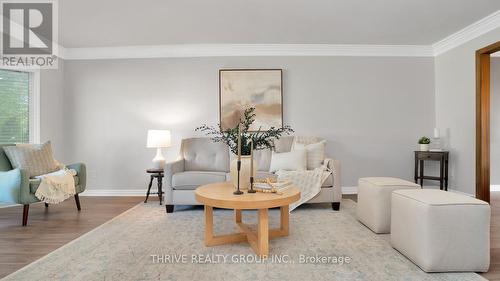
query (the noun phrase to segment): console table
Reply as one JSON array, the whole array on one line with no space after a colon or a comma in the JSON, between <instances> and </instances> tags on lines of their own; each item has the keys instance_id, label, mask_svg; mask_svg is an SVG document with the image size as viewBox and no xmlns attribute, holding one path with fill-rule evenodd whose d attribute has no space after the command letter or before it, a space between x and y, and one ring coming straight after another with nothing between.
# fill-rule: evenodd
<instances>
[{"instance_id":1,"label":"console table","mask_svg":"<svg viewBox=\"0 0 500 281\"><path fill-rule=\"evenodd\" d=\"M420 184L423 188L423 180L438 180L440 183L440 189L447 191L448 185L448 169L449 151L415 151L415 162L414 179L416 184L420 179ZM440 165L440 172L439 177L431 176L424 176L424 161L428 160L433 161L439 161Z\"/></svg>"}]
</instances>

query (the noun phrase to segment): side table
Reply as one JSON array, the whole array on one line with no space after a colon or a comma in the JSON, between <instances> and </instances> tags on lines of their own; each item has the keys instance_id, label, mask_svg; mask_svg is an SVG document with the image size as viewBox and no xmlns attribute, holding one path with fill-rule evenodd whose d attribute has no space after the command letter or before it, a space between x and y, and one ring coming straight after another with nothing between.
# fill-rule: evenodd
<instances>
[{"instance_id":1,"label":"side table","mask_svg":"<svg viewBox=\"0 0 500 281\"><path fill-rule=\"evenodd\" d=\"M159 199L159 204L162 205L163 196L162 185L162 180L164 176L164 170L162 169L147 169L146 172L151 175L150 176L150 180L146 196L144 203L147 203L148 198L150 194L157 194ZM156 177L158 190L159 191L151 193L150 191L153 183L153 181Z\"/></svg>"},{"instance_id":2,"label":"side table","mask_svg":"<svg viewBox=\"0 0 500 281\"><path fill-rule=\"evenodd\" d=\"M423 180L438 180L440 183L440 189L447 191L448 185L448 171L449 151L415 151L415 162L414 179L416 184L420 179L420 184L423 188ZM439 161L440 165L440 172L439 177L431 176L424 176L424 162L425 160L435 161Z\"/></svg>"}]
</instances>

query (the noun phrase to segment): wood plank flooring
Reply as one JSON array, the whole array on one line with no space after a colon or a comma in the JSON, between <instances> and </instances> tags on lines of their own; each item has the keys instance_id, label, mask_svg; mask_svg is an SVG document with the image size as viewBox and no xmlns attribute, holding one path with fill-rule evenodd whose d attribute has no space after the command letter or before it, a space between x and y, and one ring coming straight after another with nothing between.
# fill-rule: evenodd
<instances>
[{"instance_id":1,"label":"wood plank flooring","mask_svg":"<svg viewBox=\"0 0 500 281\"><path fill-rule=\"evenodd\" d=\"M81 212L77 211L74 199L70 198L61 204L51 205L46 209L43 203L30 204L28 227L22 227L21 223L23 207L19 206L4 208L0 208L0 278L4 277L9 274L40 258L67 243L75 239L143 201L144 197L89 197L79 196L82 208ZM149 202L158 204L157 199L150 197Z\"/></svg>"},{"instance_id":2,"label":"wood plank flooring","mask_svg":"<svg viewBox=\"0 0 500 281\"><path fill-rule=\"evenodd\" d=\"M73 198L61 204L50 206L47 210L42 203L30 205L30 214L27 227L21 227L22 206L0 208L0 278L13 272L38 259L100 225L143 201L144 197L80 197L82 205L82 211L78 213ZM481 275L490 280L500 280L500 192L491 192L492 212L491 237L491 264L489 272ZM357 195L344 195L344 197L357 201ZM154 196L149 199L153 203L158 203Z\"/></svg>"}]
</instances>

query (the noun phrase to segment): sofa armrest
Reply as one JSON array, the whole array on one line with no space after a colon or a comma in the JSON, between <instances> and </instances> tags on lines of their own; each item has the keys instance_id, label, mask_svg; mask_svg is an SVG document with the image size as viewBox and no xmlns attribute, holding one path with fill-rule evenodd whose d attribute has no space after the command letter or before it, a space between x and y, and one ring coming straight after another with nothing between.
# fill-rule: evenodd
<instances>
[{"instance_id":1,"label":"sofa armrest","mask_svg":"<svg viewBox=\"0 0 500 281\"><path fill-rule=\"evenodd\" d=\"M173 203L173 195L172 178L174 174L185 171L184 170L184 159L181 158L173 162L166 163L164 170L165 188L165 196L166 204L168 205L172 205Z\"/></svg>"},{"instance_id":2,"label":"sofa armrest","mask_svg":"<svg viewBox=\"0 0 500 281\"><path fill-rule=\"evenodd\" d=\"M332 170L333 178L334 196L334 202L340 202L342 197L341 178L341 167L340 162L341 161L333 159L327 158L324 161L324 163L328 168Z\"/></svg>"},{"instance_id":3,"label":"sofa armrest","mask_svg":"<svg viewBox=\"0 0 500 281\"><path fill-rule=\"evenodd\" d=\"M172 185L172 176L176 173L183 172L184 170L184 159L178 159L178 160L171 162L165 164L164 172L164 176L166 180L166 186L168 187Z\"/></svg>"},{"instance_id":4,"label":"sofa armrest","mask_svg":"<svg viewBox=\"0 0 500 281\"><path fill-rule=\"evenodd\" d=\"M83 163L76 163L65 166L69 169L72 169L76 171L78 178L79 182L78 184L81 188L80 192L82 192L85 190L86 186L86 165Z\"/></svg>"}]
</instances>

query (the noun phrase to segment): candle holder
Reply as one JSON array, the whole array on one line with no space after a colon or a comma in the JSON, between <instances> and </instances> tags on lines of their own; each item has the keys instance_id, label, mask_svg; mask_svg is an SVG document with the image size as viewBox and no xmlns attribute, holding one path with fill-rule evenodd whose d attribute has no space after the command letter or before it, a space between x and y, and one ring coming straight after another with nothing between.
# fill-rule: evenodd
<instances>
[{"instance_id":1,"label":"candle holder","mask_svg":"<svg viewBox=\"0 0 500 281\"><path fill-rule=\"evenodd\" d=\"M253 189L254 178L252 175L250 178L250 190L249 188L248 193L256 193L256 191L257 190Z\"/></svg>"},{"instance_id":2,"label":"candle holder","mask_svg":"<svg viewBox=\"0 0 500 281\"><path fill-rule=\"evenodd\" d=\"M243 193L240 189L240 176L241 164L241 160L238 160L237 163L237 190L232 193L235 195L242 195Z\"/></svg>"}]
</instances>

